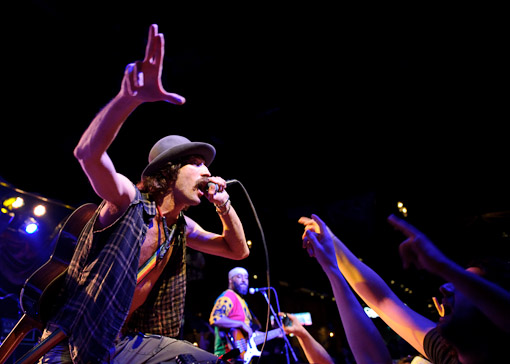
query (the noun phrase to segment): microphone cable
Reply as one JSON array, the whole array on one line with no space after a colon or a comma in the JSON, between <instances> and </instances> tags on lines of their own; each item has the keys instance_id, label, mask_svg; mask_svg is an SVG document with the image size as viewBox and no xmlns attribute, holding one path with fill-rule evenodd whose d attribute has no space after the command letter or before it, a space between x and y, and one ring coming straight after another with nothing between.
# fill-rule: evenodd
<instances>
[{"instance_id":1,"label":"microphone cable","mask_svg":"<svg viewBox=\"0 0 510 364\"><path fill-rule=\"evenodd\" d=\"M267 246L263 229L254 205L245 187L239 180L235 179L231 179L227 181L228 184L232 183L232 184L236 183L241 187L248 201L253 213L256 222L260 233L262 244L263 245L266 264L266 276L268 292L268 303L266 320L265 335L261 350L259 351L262 353L266 344L267 340L267 336L269 329L270 316L271 312L271 307L270 303L271 299L270 271L269 262L269 256ZM263 358L259 357L259 362Z\"/></svg>"}]
</instances>

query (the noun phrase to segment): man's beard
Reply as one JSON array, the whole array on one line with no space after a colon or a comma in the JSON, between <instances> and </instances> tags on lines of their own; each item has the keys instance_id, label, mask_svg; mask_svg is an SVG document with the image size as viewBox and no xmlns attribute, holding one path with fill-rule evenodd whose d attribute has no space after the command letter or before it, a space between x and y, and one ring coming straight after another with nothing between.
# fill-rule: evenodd
<instances>
[{"instance_id":1,"label":"man's beard","mask_svg":"<svg viewBox=\"0 0 510 364\"><path fill-rule=\"evenodd\" d=\"M243 285L235 283L234 284L234 291L239 294L243 296L247 294L248 290L248 286Z\"/></svg>"}]
</instances>

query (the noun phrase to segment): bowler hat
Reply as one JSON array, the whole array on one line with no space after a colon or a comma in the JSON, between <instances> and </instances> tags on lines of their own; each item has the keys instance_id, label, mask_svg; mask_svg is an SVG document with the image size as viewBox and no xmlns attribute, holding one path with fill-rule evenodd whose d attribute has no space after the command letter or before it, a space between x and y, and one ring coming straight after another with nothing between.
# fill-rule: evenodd
<instances>
[{"instance_id":1,"label":"bowler hat","mask_svg":"<svg viewBox=\"0 0 510 364\"><path fill-rule=\"evenodd\" d=\"M153 174L163 167L169 162L172 162L182 157L196 155L203 157L206 166L209 166L213 160L216 152L214 147L209 144L201 142L192 142L188 139L182 136L176 135L171 135L163 138L156 142L150 151L148 159L149 163L142 173L142 177L143 177Z\"/></svg>"}]
</instances>

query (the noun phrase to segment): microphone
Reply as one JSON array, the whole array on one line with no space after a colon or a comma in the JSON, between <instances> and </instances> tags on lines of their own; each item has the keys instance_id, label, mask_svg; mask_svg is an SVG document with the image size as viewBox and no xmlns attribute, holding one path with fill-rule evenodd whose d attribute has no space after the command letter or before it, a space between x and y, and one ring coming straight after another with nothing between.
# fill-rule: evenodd
<instances>
[{"instance_id":1,"label":"microphone","mask_svg":"<svg viewBox=\"0 0 510 364\"><path fill-rule=\"evenodd\" d=\"M205 194L208 190L209 192L210 187L213 186L215 187L215 193L219 191L219 185L212 182L208 182L206 183L202 183L200 187L200 188ZM225 180L227 186L228 186L238 181L236 180Z\"/></svg>"},{"instance_id":2,"label":"microphone","mask_svg":"<svg viewBox=\"0 0 510 364\"><path fill-rule=\"evenodd\" d=\"M264 287L260 288L249 288L249 293L251 294L255 294L253 293L259 292L266 291L272 288L273 287Z\"/></svg>"}]
</instances>

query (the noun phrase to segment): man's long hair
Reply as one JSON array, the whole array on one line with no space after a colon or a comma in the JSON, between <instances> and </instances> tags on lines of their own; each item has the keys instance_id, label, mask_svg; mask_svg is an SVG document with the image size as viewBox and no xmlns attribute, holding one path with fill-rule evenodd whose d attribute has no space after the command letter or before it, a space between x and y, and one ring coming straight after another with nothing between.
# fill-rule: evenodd
<instances>
[{"instance_id":1,"label":"man's long hair","mask_svg":"<svg viewBox=\"0 0 510 364\"><path fill-rule=\"evenodd\" d=\"M142 193L148 193L153 200L159 204L162 200L164 196L170 192L177 178L179 170L184 164L181 160L180 162L170 162L163 168L151 175L144 176L140 182L138 182L137 187Z\"/></svg>"}]
</instances>

